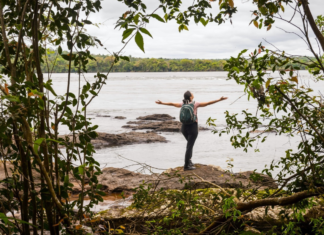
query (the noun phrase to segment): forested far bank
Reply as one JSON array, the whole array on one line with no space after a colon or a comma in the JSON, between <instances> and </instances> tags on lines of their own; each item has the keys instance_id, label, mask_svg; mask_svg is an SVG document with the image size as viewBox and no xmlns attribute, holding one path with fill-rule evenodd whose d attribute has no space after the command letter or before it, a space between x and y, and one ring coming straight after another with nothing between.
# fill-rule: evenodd
<instances>
[{"instance_id":1,"label":"forested far bank","mask_svg":"<svg viewBox=\"0 0 324 235\"><path fill-rule=\"evenodd\" d=\"M118 61L112 68L111 72L165 72L188 71L223 71L223 68L227 61L223 59L176 59L154 58L137 58L129 56L130 61L122 60ZM47 54L47 58L43 58L44 62L42 64L42 71L46 72L51 71L55 73L63 73L68 72L68 61L61 57L57 52L52 50L48 50ZM89 60L87 67L88 72L108 72L115 57L108 55L102 55L92 55L96 60ZM72 72L76 72L79 70L73 66L71 67Z\"/></svg>"},{"instance_id":2,"label":"forested far bank","mask_svg":"<svg viewBox=\"0 0 324 235\"><path fill-rule=\"evenodd\" d=\"M138 58L129 56L129 61L120 59L112 68L111 67L114 60L114 56L101 54L95 55L91 55L95 60L89 60L86 66L88 72L108 72L110 68L112 72L178 72L201 71L224 71L224 66L226 63L226 59L178 59L156 58ZM69 68L68 60L66 60L56 51L48 49L46 55L43 59L43 63L41 65L43 72L64 73L68 72ZM295 60L307 63L308 61L306 57L300 57ZM76 72L79 70L72 63L71 72ZM308 67L299 64L300 69L304 70ZM66 51L62 54L68 54ZM276 69L285 69L279 67Z\"/></svg>"}]
</instances>

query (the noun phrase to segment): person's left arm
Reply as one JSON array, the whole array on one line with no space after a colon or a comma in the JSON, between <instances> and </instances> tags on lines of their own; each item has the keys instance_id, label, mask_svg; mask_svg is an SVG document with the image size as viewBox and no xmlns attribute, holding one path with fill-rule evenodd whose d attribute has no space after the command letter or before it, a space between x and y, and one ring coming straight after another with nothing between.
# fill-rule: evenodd
<instances>
[{"instance_id":1,"label":"person's left arm","mask_svg":"<svg viewBox=\"0 0 324 235\"><path fill-rule=\"evenodd\" d=\"M221 97L220 99L207 102L200 102L199 108L200 107L205 107L209 105L214 104L221 101L225 100L229 97Z\"/></svg>"}]
</instances>

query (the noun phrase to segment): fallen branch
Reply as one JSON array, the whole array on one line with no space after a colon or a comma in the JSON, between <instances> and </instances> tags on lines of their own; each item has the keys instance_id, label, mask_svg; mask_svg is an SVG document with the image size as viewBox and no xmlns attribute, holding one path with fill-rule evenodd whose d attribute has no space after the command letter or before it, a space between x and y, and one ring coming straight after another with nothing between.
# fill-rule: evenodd
<instances>
[{"instance_id":1,"label":"fallen branch","mask_svg":"<svg viewBox=\"0 0 324 235\"><path fill-rule=\"evenodd\" d=\"M287 197L273 198L268 198L254 201L246 202L241 202L237 203L237 206L233 209L242 211L249 212L259 207L272 206L282 206L291 205L299 202L303 200L311 197L318 196L324 194L324 187L317 187L319 188L303 191L304 192L299 192ZM214 222L201 232L199 233L202 234L208 232L209 232L214 228L216 227L226 219L224 214L215 218Z\"/></svg>"}]
</instances>

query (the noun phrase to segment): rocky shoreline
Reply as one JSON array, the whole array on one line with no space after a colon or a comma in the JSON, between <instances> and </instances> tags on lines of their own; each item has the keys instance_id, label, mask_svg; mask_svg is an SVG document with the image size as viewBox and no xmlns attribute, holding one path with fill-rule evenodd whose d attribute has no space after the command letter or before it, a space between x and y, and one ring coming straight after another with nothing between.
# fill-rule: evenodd
<instances>
[{"instance_id":1,"label":"rocky shoreline","mask_svg":"<svg viewBox=\"0 0 324 235\"><path fill-rule=\"evenodd\" d=\"M123 192L130 194L134 192L143 183L147 185L150 184L154 189L175 190L183 190L189 187L192 189L202 189L211 187L210 183L203 182L200 178L213 184L215 184L223 188L231 188L254 189L258 188L259 190L266 189L275 189L278 187L275 180L266 175L261 175L259 182L252 182L250 178L254 171L249 171L237 173L233 173L223 170L219 166L196 164L196 169L191 171L183 171L183 167L172 168L159 174L154 173L152 174L144 174L133 172L125 169L110 167L102 169L102 174L98 177L98 181L102 186L102 190L107 193ZM81 192L81 185L74 185L72 194L77 194ZM185 183L179 181L179 177L185 179L189 182Z\"/></svg>"}]
</instances>

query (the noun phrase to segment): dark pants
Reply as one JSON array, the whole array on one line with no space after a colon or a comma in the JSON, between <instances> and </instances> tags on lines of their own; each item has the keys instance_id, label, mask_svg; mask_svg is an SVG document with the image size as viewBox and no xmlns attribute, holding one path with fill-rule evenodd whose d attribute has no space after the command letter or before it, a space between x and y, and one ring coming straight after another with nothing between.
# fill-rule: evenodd
<instances>
[{"instance_id":1,"label":"dark pants","mask_svg":"<svg viewBox=\"0 0 324 235\"><path fill-rule=\"evenodd\" d=\"M196 139L198 135L198 126L196 121L195 123L187 125L183 124L181 128L181 131L187 141L187 144L185 156L185 167L188 167L189 165L190 160L192 157L193 147Z\"/></svg>"}]
</instances>

